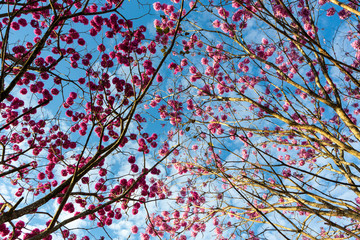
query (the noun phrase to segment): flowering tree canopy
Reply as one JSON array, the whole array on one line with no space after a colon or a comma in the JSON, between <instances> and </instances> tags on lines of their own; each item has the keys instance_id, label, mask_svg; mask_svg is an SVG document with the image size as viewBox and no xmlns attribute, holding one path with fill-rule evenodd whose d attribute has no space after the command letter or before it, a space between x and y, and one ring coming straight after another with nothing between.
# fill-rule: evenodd
<instances>
[{"instance_id":1,"label":"flowering tree canopy","mask_svg":"<svg viewBox=\"0 0 360 240\"><path fill-rule=\"evenodd\" d=\"M360 239L360 167L360 131L358 124L360 89L360 26L357 0L342 1L332 0L267 1L237 0L194 1L176 0L151 3L115 0L99 1L65 0L61 2L42 0L0 2L1 59L0 114L1 189L0 194L0 234L3 239L151 239L276 239ZM126 228L124 236L117 228Z\"/></svg>"}]
</instances>

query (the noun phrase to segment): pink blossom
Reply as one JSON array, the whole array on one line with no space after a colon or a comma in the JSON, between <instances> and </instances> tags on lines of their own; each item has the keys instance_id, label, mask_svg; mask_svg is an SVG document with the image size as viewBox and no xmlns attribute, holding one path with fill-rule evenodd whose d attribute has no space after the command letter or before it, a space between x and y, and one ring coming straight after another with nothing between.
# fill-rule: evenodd
<instances>
[{"instance_id":1,"label":"pink blossom","mask_svg":"<svg viewBox=\"0 0 360 240\"><path fill-rule=\"evenodd\" d=\"M43 180L45 178L45 174L42 172L40 172L37 177L39 180Z\"/></svg>"},{"instance_id":2,"label":"pink blossom","mask_svg":"<svg viewBox=\"0 0 360 240\"><path fill-rule=\"evenodd\" d=\"M100 44L100 46L99 44L97 48L99 52L103 52L107 49L106 48L104 44Z\"/></svg>"},{"instance_id":3,"label":"pink blossom","mask_svg":"<svg viewBox=\"0 0 360 240\"><path fill-rule=\"evenodd\" d=\"M131 231L133 234L137 234L138 232L138 227L135 225L131 227Z\"/></svg>"},{"instance_id":4,"label":"pink blossom","mask_svg":"<svg viewBox=\"0 0 360 240\"><path fill-rule=\"evenodd\" d=\"M188 64L187 59L182 59L181 62L181 66L187 66Z\"/></svg>"},{"instance_id":5,"label":"pink blossom","mask_svg":"<svg viewBox=\"0 0 360 240\"><path fill-rule=\"evenodd\" d=\"M26 88L22 88L20 91L21 94L24 95L27 93L27 89Z\"/></svg>"},{"instance_id":6,"label":"pink blossom","mask_svg":"<svg viewBox=\"0 0 360 240\"><path fill-rule=\"evenodd\" d=\"M203 65L207 65L209 61L208 60L207 58L203 58L202 57L201 62Z\"/></svg>"},{"instance_id":7,"label":"pink blossom","mask_svg":"<svg viewBox=\"0 0 360 240\"><path fill-rule=\"evenodd\" d=\"M216 19L213 23L213 27L218 28L219 28L221 24L220 21Z\"/></svg>"},{"instance_id":8,"label":"pink blossom","mask_svg":"<svg viewBox=\"0 0 360 240\"><path fill-rule=\"evenodd\" d=\"M343 20L348 18L349 16L350 18L351 12L344 9L343 9L339 11L338 14L340 19Z\"/></svg>"},{"instance_id":9,"label":"pink blossom","mask_svg":"<svg viewBox=\"0 0 360 240\"><path fill-rule=\"evenodd\" d=\"M189 71L191 74L195 74L197 71L195 66L191 66L189 69Z\"/></svg>"},{"instance_id":10,"label":"pink blossom","mask_svg":"<svg viewBox=\"0 0 360 240\"><path fill-rule=\"evenodd\" d=\"M83 38L79 38L78 40L78 44L81 46L84 46L86 42L85 41Z\"/></svg>"},{"instance_id":11,"label":"pink blossom","mask_svg":"<svg viewBox=\"0 0 360 240\"><path fill-rule=\"evenodd\" d=\"M226 18L230 17L229 16L229 12L223 8L222 7L218 9L218 13L221 17Z\"/></svg>"},{"instance_id":12,"label":"pink blossom","mask_svg":"<svg viewBox=\"0 0 360 240\"><path fill-rule=\"evenodd\" d=\"M132 164L131 167L131 171L135 173L139 171L139 169L138 165L134 164Z\"/></svg>"},{"instance_id":13,"label":"pink blossom","mask_svg":"<svg viewBox=\"0 0 360 240\"><path fill-rule=\"evenodd\" d=\"M159 2L155 2L154 4L153 2L153 7L155 11L160 11L162 7L161 3Z\"/></svg>"},{"instance_id":14,"label":"pink blossom","mask_svg":"<svg viewBox=\"0 0 360 240\"><path fill-rule=\"evenodd\" d=\"M351 43L351 46L356 50L360 50L360 40L358 39L356 40L355 41Z\"/></svg>"},{"instance_id":15,"label":"pink blossom","mask_svg":"<svg viewBox=\"0 0 360 240\"><path fill-rule=\"evenodd\" d=\"M39 35L38 36L42 34L42 32L40 28L38 28L34 29L34 31L35 35Z\"/></svg>"},{"instance_id":16,"label":"pink blossom","mask_svg":"<svg viewBox=\"0 0 360 240\"><path fill-rule=\"evenodd\" d=\"M336 11L334 7L329 8L326 12L326 16L333 16L334 15Z\"/></svg>"},{"instance_id":17,"label":"pink blossom","mask_svg":"<svg viewBox=\"0 0 360 240\"><path fill-rule=\"evenodd\" d=\"M11 26L12 29L16 31L20 29L20 25L16 22L12 22L10 26Z\"/></svg>"},{"instance_id":18,"label":"pink blossom","mask_svg":"<svg viewBox=\"0 0 360 240\"><path fill-rule=\"evenodd\" d=\"M18 21L18 22L22 27L26 27L27 26L27 22L26 19L22 18L21 17Z\"/></svg>"}]
</instances>

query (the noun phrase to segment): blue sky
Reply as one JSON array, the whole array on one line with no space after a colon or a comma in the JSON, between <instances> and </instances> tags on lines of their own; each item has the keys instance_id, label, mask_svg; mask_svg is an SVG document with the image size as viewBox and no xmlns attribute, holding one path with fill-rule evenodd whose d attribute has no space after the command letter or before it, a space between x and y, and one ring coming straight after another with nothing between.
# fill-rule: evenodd
<instances>
[{"instance_id":1,"label":"blue sky","mask_svg":"<svg viewBox=\"0 0 360 240\"><path fill-rule=\"evenodd\" d=\"M208 44L214 47L221 43L226 51L235 58L221 63L221 71L231 79L237 79L248 76L255 80L259 73L259 67L252 61L248 72L239 72L233 71L244 58L239 46L230 38L221 34L211 24L217 17L200 8L190 14L183 26L189 30L189 35L182 35L159 73L163 76L164 81L153 85L136 112L146 118L146 123L141 125L144 129L138 129L139 124L134 121L129 125L129 133L135 133L139 139L141 133L158 134L158 147L145 154L139 153L137 141L130 141L125 148L118 149L107 158L103 168L109 172L105 179L111 186L115 186L122 177L128 179L139 175L131 172L127 157L134 155L139 166L151 166L161 159L158 151L166 141L170 148L180 143L180 155L171 154L159 167L164 181L169 183L174 194L170 197L171 201L151 202L147 204L148 211L159 213L163 210L186 209L185 205L176 205L174 201L182 187L187 187L188 192L198 189L209 201L200 208L221 207L230 207L239 214L237 220L219 211L216 216L222 221L241 225L224 231L224 236L229 236L235 228L237 237L247 238L246 228L253 223L243 223L239 219L249 203L229 182L242 186L247 185L248 180L232 178L228 180L218 172L214 161L208 161L213 152L208 148L213 146L228 174L240 176L241 170L247 171L248 175L267 184L270 177L277 181L281 180L275 174L282 174L284 167L278 157L288 154L297 164L285 168L300 172L312 163L316 171L327 164L334 167L318 173L327 178L333 178L332 172L339 170L331 160L323 155L317 156L317 162L311 163L312 159L306 159L307 163L303 168L297 162L301 157L295 149L289 149L285 142L282 146L273 146L270 142L264 150L259 145L269 140L265 136L259 135L252 138L252 143L259 148L256 156L251 153L257 148L245 144L238 138L234 141L230 141L228 136L210 132L207 128L214 116L228 115L228 120L223 122L223 128L227 135L231 128L237 129L238 135L245 134L239 128L259 128L268 127L270 131L289 127L279 120L261 118L251 121L245 117L253 118L258 116L249 111L250 103L231 102L232 108L226 108L224 103L205 96L199 96L198 90L208 83L218 84L219 80L208 75L195 82L190 81L191 74L187 71L192 64L203 74L207 68L200 62L203 57L207 57L212 61L204 51ZM47 89L58 88L61 92L50 105L38 111L34 118L37 121L45 117L47 121L46 132L56 123L78 146L74 149L63 149L64 161L62 166L78 163L73 156L83 150L82 145L88 140L76 132L71 134L70 127L74 124L65 114L65 110L61 106L71 92L75 92L78 96L71 110L85 113L83 108L90 99L101 92L91 91L84 85L79 89L78 77L85 77L85 69L71 69L66 62L59 64L56 73L67 79L57 86L51 79L44 82ZM106 27L94 39L86 34L91 27L73 23L64 27L64 31L71 27L76 28L82 36L86 36L87 46L76 48L82 56L89 52L93 54L92 62L94 70L106 71L111 81L115 76L128 82L133 75L139 75L143 71L142 62L148 55L143 59L138 59L139 65L128 67L116 65L108 70L101 67L100 55L95 48L102 43L106 46L105 53L110 54L114 46L122 41L122 37L109 39L105 38ZM324 48L341 61L347 62L355 55L349 41L344 39L350 27L336 16L328 18L323 15L329 4L316 13ZM119 11L125 18L133 20L134 28L143 25L147 28L143 45L146 46L156 33L154 26L154 19L159 19L159 13L152 9L152 3L141 5L132 0L125 2ZM91 231L95 239L101 236L108 238L107 232L116 239L126 239L130 234L130 227L137 224L141 233L145 231L144 219L147 214L143 207L137 215L132 216L131 211L124 213L121 221L116 221L109 227L101 228ZM314 187L308 191L318 194L317 190L324 191L318 195L329 198L337 197L353 206L356 195L345 186L330 185L323 179L306 177L305 181ZM295 113L295 109L310 115L314 105L309 97L302 100L294 95L296 88L276 78L276 71L269 70L275 75L271 79L270 93L276 95L275 89L284 87L292 103L287 117ZM198 120L194 124L183 122L183 132L178 132L177 127L160 118L158 111L159 105L168 105L169 100L178 101L183 104L183 119L192 118ZM277 43L279 36L260 21L251 20L243 34L246 42L257 46L266 35L270 43ZM174 75L172 70L166 69L171 61L179 64L182 59L182 40L187 41L194 32L206 45L202 48L196 48L185 55L190 65L184 67L184 72ZM191 174L179 174L177 170L186 162L203 169L208 168L213 170L210 175L198 176ZM256 198L260 203L262 194L272 195L269 189L249 185L248 192L242 191L253 205ZM78 184L75 189L92 192L99 179L99 167L89 172L90 184ZM27 162L35 159L40 165L34 172L33 177L47 165L46 154L44 150L39 156L34 158L29 152L21 161ZM207 119L193 115L195 111L186 109L189 98L208 110ZM22 96L18 92L23 87L15 87L14 96L23 99L25 106L35 106L41 94L35 94ZM94 227L96 222L75 221L67 226L80 236L85 233L81 228ZM257 101L264 93L268 83L264 81L256 86L254 90L247 90L246 96ZM17 187L10 186L7 179L2 179L2 194L12 202L17 202L14 197ZM36 227L44 228L45 221L42 216L24 217L29 229ZM85 156L91 156L95 153L100 139L94 134L89 137L90 143L85 150ZM330 67L329 72L335 83L343 87L343 74L335 67ZM196 239L215 238L215 228L209 220L206 232L199 234ZM272 225L254 222L252 229L258 235ZM267 217L275 219L280 224L291 226L280 214L270 213ZM236 82L237 91L226 93L225 97L241 97L240 90L244 82ZM15 32L9 39L10 46L22 43L22 39ZM54 201L40 209L46 212L54 212L58 205ZM273 97L273 104L281 109L285 101L285 97ZM154 66L159 64L163 56L159 47L156 55L152 56ZM267 239L273 239L281 237L278 232L266 231L263 236ZM163 98L154 109L148 106L158 93ZM294 178L283 179L283 183L293 187L301 182ZM23 28L21 37L32 39L34 34L27 28ZM56 180L60 181L70 176L61 177L61 167L56 167L54 171ZM327 108L322 119L329 121L333 117L334 111ZM183 94L172 93L169 89L177 90L181 86L191 89ZM345 152L346 161L357 164L358 159ZM44 195L40 195L20 204L20 208ZM275 196L268 199L268 203L277 204L280 199ZM299 73L305 74L310 68L303 64ZM262 165L264 171L257 175L256 164ZM190 21L207 30L197 31ZM170 130L176 133L170 141L167 136ZM245 149L249 155L245 162L239 157L245 155ZM303 80L297 75L295 81L304 85ZM123 115L128 114L130 110L122 107ZM65 212L60 217L61 221L69 216ZM306 216L298 216L299 223L305 220ZM355 150L358 145L356 141L350 144ZM45 56L49 54L49 48L41 52ZM224 191L224 200L216 199ZM139 235L132 235L129 239L139 239ZM86 81L97 81L97 78L86 78ZM277 55L276 51L270 61L274 62ZM315 228L323 225L314 223L310 225ZM309 193L303 200L312 200ZM196 150L191 150L194 144L200 147ZM87 126L89 130L93 125L90 120ZM114 83L109 91L116 91ZM339 181L346 181L341 173ZM95 197L87 200L97 203ZM20 126L9 130L19 131ZM167 106L166 112L172 112L171 108ZM102 143L107 147L112 141ZM224 7L233 12L232 6ZM37 184L35 180L30 180L30 184ZM325 79L321 76L320 82L325 83ZM201 139L201 133L206 134L205 138ZM216 15L218 9L212 8ZM252 200L250 193L256 195ZM348 134L349 130L344 129L344 133ZM11 76L5 80L11 82ZM75 210L82 210L78 205ZM305 139L296 138L299 142ZM353 99L350 104L357 103ZM303 107L310 108L306 112ZM311 146L303 148L311 150ZM314 222L320 219L314 218ZM348 222L334 221L338 223Z\"/></svg>"}]
</instances>

